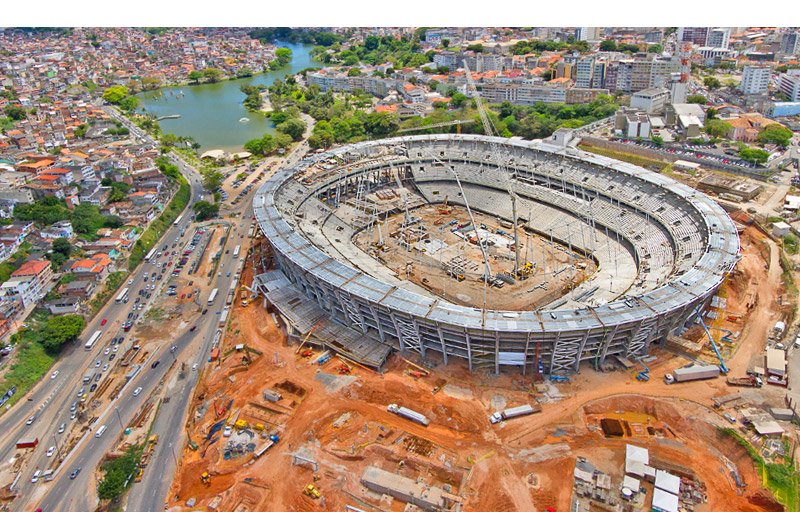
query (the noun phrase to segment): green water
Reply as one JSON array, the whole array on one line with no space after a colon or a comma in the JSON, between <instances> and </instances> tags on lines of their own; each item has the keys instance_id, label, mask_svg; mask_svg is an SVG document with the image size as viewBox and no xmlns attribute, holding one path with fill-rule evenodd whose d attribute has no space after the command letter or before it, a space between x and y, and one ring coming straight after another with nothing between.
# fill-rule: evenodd
<instances>
[{"instance_id":1,"label":"green water","mask_svg":"<svg viewBox=\"0 0 800 512\"><path fill-rule=\"evenodd\" d=\"M191 85L164 88L139 94L141 105L146 111L159 117L169 115L180 114L181 118L161 120L160 124L163 132L192 137L201 145L203 151L214 149L222 149L228 151L240 151L246 141L275 131L272 122L262 114L249 112L241 105L246 96L239 90L242 84L270 85L277 79L282 79L306 68L319 65L313 62L310 53L312 46L286 43L277 44L291 49L293 57L289 65L281 69L243 79L218 82L213 84ZM249 122L239 122L243 118L247 118Z\"/></svg>"}]
</instances>

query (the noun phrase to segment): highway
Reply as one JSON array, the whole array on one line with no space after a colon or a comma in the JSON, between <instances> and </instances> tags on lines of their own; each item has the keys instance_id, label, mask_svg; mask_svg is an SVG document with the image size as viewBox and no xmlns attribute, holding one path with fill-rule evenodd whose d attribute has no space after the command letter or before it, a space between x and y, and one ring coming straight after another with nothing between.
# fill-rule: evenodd
<instances>
[{"instance_id":1,"label":"highway","mask_svg":"<svg viewBox=\"0 0 800 512\"><path fill-rule=\"evenodd\" d=\"M168 252L141 265L128 278L132 280L128 303L116 304L113 297L88 324L77 342L65 352L53 368L60 371L56 379L46 376L29 394L28 400L19 402L0 419L0 472L10 471L16 441L22 437L39 437L40 443L23 467L14 489L20 494L12 504L12 510L73 511L82 512L96 508L95 470L105 454L114 448L123 430L139 412L146 399L162 384L166 386L164 396L170 399L160 407L152 431L161 437L141 482L132 486L127 509L136 511L161 510L174 474L175 462L185 445L184 418L191 403L192 393L208 357L228 290L235 276L238 261L222 256L216 273L209 281L209 288L219 288L219 296L206 314L198 316L195 332L190 332L188 326L150 354L140 371L123 389L117 397L106 397L98 410L88 412L89 417L100 415L69 455L62 453L67 437L78 422L70 419L70 405L78 399L78 389L85 388L89 396L87 404L91 403L92 394L82 382L86 369L95 367L93 362L109 363L108 355L103 354L114 337L125 335L116 355L120 358L128 346L132 345L130 333L121 332L141 288L153 284L144 282L144 274L155 273L156 266L175 259L169 252L182 248L191 237L191 206L202 194L202 180L196 171L177 156L170 155L191 185L191 199L180 225L172 225L155 247L169 246ZM224 208L227 213L236 213L225 249L243 243L251 224L251 202L256 190L265 177L261 175L246 198L235 208ZM53 457L67 456L50 482L30 482L34 470L45 468L50 461L45 454L49 446L57 446L60 452ZM146 303L145 309L136 312L142 316L151 304L161 299L170 275L166 273ZM109 113L125 124L134 136L148 142L156 143L126 119L109 110ZM295 163L307 150L307 144L301 144L285 158L284 163ZM95 330L103 330L103 335L90 351L84 350L83 344ZM172 365L174 360L176 368L184 360L187 365L186 378L178 379ZM24 423L35 411L38 417L30 427ZM95 432L103 424L107 428L100 438L95 437ZM73 480L69 475L78 466L82 470ZM63 422L68 426L62 435L57 432ZM141 395L133 396L135 387L142 387ZM256 172L262 172L268 166L265 161ZM161 363L154 369L150 364L157 359ZM180 239L176 248L171 248L176 238ZM197 362L198 372L190 369ZM189 236L181 237L182 228ZM173 353L169 349L171 345L177 346Z\"/></svg>"},{"instance_id":2,"label":"highway","mask_svg":"<svg viewBox=\"0 0 800 512\"><path fill-rule=\"evenodd\" d=\"M44 455L48 447L56 445L61 447L76 422L70 419L70 405L78 399L78 390L84 388L88 394L87 404L91 402L92 394L88 392L89 384L83 385L82 378L87 369L95 366L91 363L98 360L108 364L109 358L104 352L114 337L124 336L125 340L116 353L120 358L130 341L129 333L122 332L122 325L128 318L140 290L154 282L144 283L144 275L153 273L155 268L152 262L145 262L127 277L133 284L125 284L130 290L128 303L116 304L113 297L86 326L79 340L65 350L51 371L59 371L57 378L51 379L49 374L29 392L26 400L22 400L16 404L0 418L0 472L8 474L14 469L10 461L15 454L15 444L20 438L39 437L40 443L24 466L15 488L20 497L14 502L13 510L22 510L30 497L42 489L42 483L31 484L31 476L37 468L45 468L49 459ZM190 184L191 196L186 212L191 212L191 208L202 192L202 181L197 172L183 162L176 162ZM156 247L169 243L170 247L176 238L180 238L180 231L191 223L186 214L180 225L171 225ZM169 365L163 365L158 372L148 372L143 370L135 382L143 387L152 383L157 375L166 371ZM84 342L97 330L103 331L101 338L89 352L84 349ZM124 120L134 135L147 142L156 143L137 128ZM62 478L69 478L63 464L54 482L46 487L56 488ZM149 305L159 297L155 290L151 290L151 299L143 299L145 306L138 314L143 314ZM137 410L124 396L119 405L124 409ZM37 419L30 425L25 425L26 420L35 413ZM108 440L114 437L109 424L109 431L101 440ZM66 430L62 435L57 432L62 423L66 423ZM85 442L82 446L91 448L98 443ZM92 467L86 466L86 475L92 474ZM79 466L82 461L79 453L75 460ZM168 280L155 281L159 286ZM162 262L170 258L162 255ZM52 507L48 510L65 510ZM105 452L92 450L100 455ZM91 416L98 411L90 411ZM185 236L180 243L187 241Z\"/></svg>"}]
</instances>

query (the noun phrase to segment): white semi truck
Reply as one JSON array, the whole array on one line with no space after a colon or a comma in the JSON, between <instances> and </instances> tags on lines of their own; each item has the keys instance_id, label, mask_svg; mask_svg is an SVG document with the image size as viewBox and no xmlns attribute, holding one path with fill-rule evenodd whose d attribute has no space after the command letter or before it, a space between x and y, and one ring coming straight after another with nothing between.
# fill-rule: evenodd
<instances>
[{"instance_id":1,"label":"white semi truck","mask_svg":"<svg viewBox=\"0 0 800 512\"><path fill-rule=\"evenodd\" d=\"M684 382L715 378L719 376L720 370L719 366L713 365L693 365L677 369L671 374L666 374L664 378L666 383L671 384L677 382Z\"/></svg>"},{"instance_id":2,"label":"white semi truck","mask_svg":"<svg viewBox=\"0 0 800 512\"><path fill-rule=\"evenodd\" d=\"M404 407L399 406L396 404L389 404L387 408L388 411L405 418L423 425L428 427L430 421L427 417L417 412Z\"/></svg>"},{"instance_id":3,"label":"white semi truck","mask_svg":"<svg viewBox=\"0 0 800 512\"><path fill-rule=\"evenodd\" d=\"M507 420L540 412L541 408L539 406L523 405L517 407L511 408L501 411L496 412L489 417L490 423L495 424Z\"/></svg>"}]
</instances>

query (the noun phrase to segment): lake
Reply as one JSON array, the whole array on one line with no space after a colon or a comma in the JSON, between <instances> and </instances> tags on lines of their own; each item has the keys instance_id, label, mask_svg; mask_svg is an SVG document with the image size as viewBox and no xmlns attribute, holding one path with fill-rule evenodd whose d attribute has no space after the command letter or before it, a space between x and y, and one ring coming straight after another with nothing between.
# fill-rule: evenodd
<instances>
[{"instance_id":1,"label":"lake","mask_svg":"<svg viewBox=\"0 0 800 512\"><path fill-rule=\"evenodd\" d=\"M241 151L244 142L275 131L273 123L262 114L249 112L241 105L246 96L239 90L242 84L270 85L277 79L283 79L315 64L310 55L311 45L276 43L292 50L292 61L286 67L248 78L222 81L218 83L168 87L139 94L140 104L146 111L159 117L178 114L181 118L161 120L160 124L163 132L192 137L201 145L201 150L222 149L230 152ZM244 117L250 122L239 122Z\"/></svg>"}]
</instances>

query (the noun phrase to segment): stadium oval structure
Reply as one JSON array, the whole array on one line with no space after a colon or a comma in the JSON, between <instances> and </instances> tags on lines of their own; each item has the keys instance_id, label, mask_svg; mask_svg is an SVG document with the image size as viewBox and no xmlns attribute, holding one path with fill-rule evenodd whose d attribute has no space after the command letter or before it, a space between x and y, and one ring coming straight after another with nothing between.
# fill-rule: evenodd
<instances>
[{"instance_id":1,"label":"stadium oval structure","mask_svg":"<svg viewBox=\"0 0 800 512\"><path fill-rule=\"evenodd\" d=\"M612 355L634 359L646 355L651 345L664 342L669 334L686 326L710 301L739 258L739 234L727 213L706 195L659 173L552 142L465 135L442 134L401 137L351 144L305 158L292 166L282 168L258 190L254 200L254 215L270 246L278 268L286 275L284 282L327 318L357 332L366 343L382 344L447 363L454 358L465 359L471 370L484 369L498 372L507 366L554 375L578 371L582 361L599 367ZM372 259L349 242L364 225L343 222L335 213L338 207L364 198L364 189L397 188L401 181L431 204L448 194L451 203L464 205L506 221L512 220L510 190L516 194L518 220L526 229L552 238L596 260L598 267L596 274L557 300L522 311L505 311L457 305L398 278L381 265L354 264Z\"/></svg>"}]
</instances>

